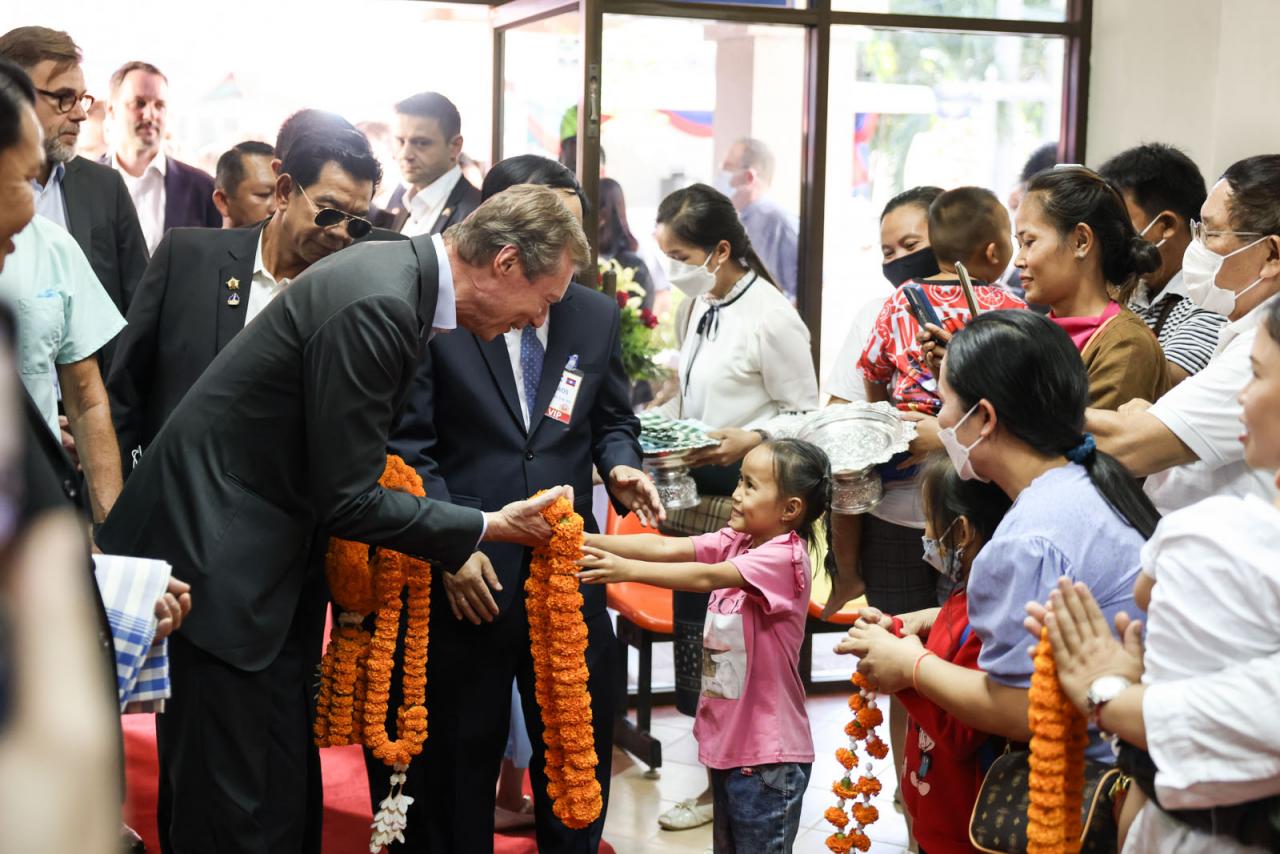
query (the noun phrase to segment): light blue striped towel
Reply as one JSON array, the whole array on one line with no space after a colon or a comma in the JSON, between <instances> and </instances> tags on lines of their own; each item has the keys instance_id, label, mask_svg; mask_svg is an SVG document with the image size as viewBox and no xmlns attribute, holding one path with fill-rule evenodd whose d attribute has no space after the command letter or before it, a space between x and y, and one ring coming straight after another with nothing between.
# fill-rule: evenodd
<instances>
[{"instance_id":1,"label":"light blue striped towel","mask_svg":"<svg viewBox=\"0 0 1280 854\"><path fill-rule=\"evenodd\" d=\"M143 703L148 711L156 711L155 701L161 701L171 696L166 641L153 645L156 630L155 603L165 593L172 568L166 561L113 555L93 555L96 580L105 606L112 633L116 660L118 697L122 711L133 710Z\"/></svg>"}]
</instances>

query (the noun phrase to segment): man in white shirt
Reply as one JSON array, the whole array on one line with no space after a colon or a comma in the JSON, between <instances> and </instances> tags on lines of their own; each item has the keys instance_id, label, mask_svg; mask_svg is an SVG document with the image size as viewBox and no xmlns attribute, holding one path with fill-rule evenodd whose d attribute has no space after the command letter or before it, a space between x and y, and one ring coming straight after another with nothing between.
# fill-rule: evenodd
<instances>
[{"instance_id":1,"label":"man in white shirt","mask_svg":"<svg viewBox=\"0 0 1280 854\"><path fill-rule=\"evenodd\" d=\"M222 217L213 202L214 179L203 171L166 155L163 149L168 105L168 80L157 67L147 62L131 61L118 68L110 77L108 117L113 124L115 147L107 162L121 174L134 203L149 253L154 254L164 232L175 227L221 227Z\"/></svg>"},{"instance_id":2,"label":"man in white shirt","mask_svg":"<svg viewBox=\"0 0 1280 854\"><path fill-rule=\"evenodd\" d=\"M377 211L371 218L374 224L410 236L441 233L464 218L480 204L480 191L463 176L458 162L463 143L460 114L453 102L439 93L423 92L411 96L395 104L394 145L404 184L391 195L386 210Z\"/></svg>"},{"instance_id":3,"label":"man in white shirt","mask_svg":"<svg viewBox=\"0 0 1280 854\"><path fill-rule=\"evenodd\" d=\"M1217 351L1206 368L1175 387L1154 404L1135 400L1115 413L1091 409L1086 412L1086 429L1095 434L1099 447L1121 461L1135 476L1148 478L1145 491L1163 514L1216 494L1255 495L1271 502L1277 493L1272 478L1247 466L1239 438L1241 406L1236 398L1250 376L1249 352L1265 307L1280 291L1280 155L1261 155L1236 162L1212 189L1202 209L1203 222L1196 227L1195 241L1188 249L1183 268L1186 290L1203 307L1223 312L1230 322L1221 331Z\"/></svg>"},{"instance_id":4,"label":"man in white shirt","mask_svg":"<svg viewBox=\"0 0 1280 854\"><path fill-rule=\"evenodd\" d=\"M784 294L794 303L796 299L798 274L798 219L795 214L785 210L768 196L774 172L775 157L762 141L745 137L735 142L727 153L716 181L716 187L733 202L753 247Z\"/></svg>"},{"instance_id":5,"label":"man in white shirt","mask_svg":"<svg viewBox=\"0 0 1280 854\"><path fill-rule=\"evenodd\" d=\"M275 182L276 212L258 227L237 229L185 229L165 236L141 281L107 381L127 476L177 404L222 349L307 267L369 232L366 215L381 171L363 135L351 129L301 137L292 147Z\"/></svg>"}]
</instances>

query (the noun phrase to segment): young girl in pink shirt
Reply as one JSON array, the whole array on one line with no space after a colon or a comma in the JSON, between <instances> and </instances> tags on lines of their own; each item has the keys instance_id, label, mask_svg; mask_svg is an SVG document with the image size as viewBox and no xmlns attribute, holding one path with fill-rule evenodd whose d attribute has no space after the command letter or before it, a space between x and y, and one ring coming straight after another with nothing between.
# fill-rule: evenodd
<instances>
[{"instance_id":1,"label":"young girl in pink shirt","mask_svg":"<svg viewBox=\"0 0 1280 854\"><path fill-rule=\"evenodd\" d=\"M808 442L780 438L759 445L744 458L728 528L691 538L587 535L579 578L586 583L637 581L671 589L712 593L705 624L702 688L694 726L701 761L711 772L714 803L714 847L717 854L784 854L791 851L799 826L802 799L810 776L814 753L798 666L811 585L808 545L815 523L827 513L831 484L830 465L822 450Z\"/></svg>"}]
</instances>

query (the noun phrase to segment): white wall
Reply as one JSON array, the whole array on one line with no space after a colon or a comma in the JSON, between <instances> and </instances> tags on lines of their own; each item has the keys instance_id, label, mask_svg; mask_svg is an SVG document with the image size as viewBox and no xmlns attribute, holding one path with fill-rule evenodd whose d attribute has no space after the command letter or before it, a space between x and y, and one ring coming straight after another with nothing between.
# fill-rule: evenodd
<instances>
[{"instance_id":1,"label":"white wall","mask_svg":"<svg viewBox=\"0 0 1280 854\"><path fill-rule=\"evenodd\" d=\"M1256 154L1280 152L1280 95L1274 84L1280 77L1280 50L1275 49L1274 34L1280 30L1280 3L1275 0L1095 0L1086 161L1094 167L1121 150L1145 141L1167 142L1183 148L1199 165L1209 184L1237 159Z\"/></svg>"}]
</instances>

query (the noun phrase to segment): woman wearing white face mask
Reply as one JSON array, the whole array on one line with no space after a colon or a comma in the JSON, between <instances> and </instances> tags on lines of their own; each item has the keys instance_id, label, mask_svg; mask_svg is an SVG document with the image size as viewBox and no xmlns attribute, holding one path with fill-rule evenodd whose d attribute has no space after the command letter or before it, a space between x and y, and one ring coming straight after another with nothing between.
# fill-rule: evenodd
<instances>
[{"instance_id":1,"label":"woman wearing white face mask","mask_svg":"<svg viewBox=\"0 0 1280 854\"><path fill-rule=\"evenodd\" d=\"M941 371L940 437L960 477L994 482L1014 503L972 564L967 584L969 622L982 645L978 672L929 656L918 642L896 639L879 625L856 624L837 650L860 655L859 668L885 693L914 685L917 691L967 725L1017 741L1028 741L1027 696L1033 666L1026 647L1023 594L1042 602L1062 576L1086 583L1094 590L1105 614L1133 608L1132 588L1141 547L1159 518L1135 480L1081 432L1088 391L1086 371L1068 335L1050 320L1027 310L984 313L953 336ZM1095 735L1088 752L1094 759L1113 761L1108 746Z\"/></svg>"},{"instance_id":2,"label":"woman wearing white face mask","mask_svg":"<svg viewBox=\"0 0 1280 854\"><path fill-rule=\"evenodd\" d=\"M1189 298L1201 307L1224 314L1229 320L1220 333L1217 350L1207 367L1174 388L1153 405L1136 402L1118 414L1089 410L1086 423L1101 447L1119 459L1136 477L1147 477L1146 491L1161 512L1170 512L1217 494L1254 495L1271 502L1278 492L1271 478L1247 465L1238 441L1240 412L1237 393L1250 377L1249 353L1266 306L1280 295L1280 155L1259 155L1232 164L1209 193L1183 259L1183 286Z\"/></svg>"},{"instance_id":3,"label":"woman wearing white face mask","mask_svg":"<svg viewBox=\"0 0 1280 854\"><path fill-rule=\"evenodd\" d=\"M659 410L673 418L694 418L719 428L710 435L722 441L718 447L690 454L690 466L733 467L762 440L770 421L783 412L817 408L818 389L807 329L756 254L731 202L717 190L700 183L671 193L659 206L655 238L669 260L668 281L694 301L685 326L679 365L679 394ZM729 495L736 484L735 472L718 484L708 481L712 494Z\"/></svg>"}]
</instances>

